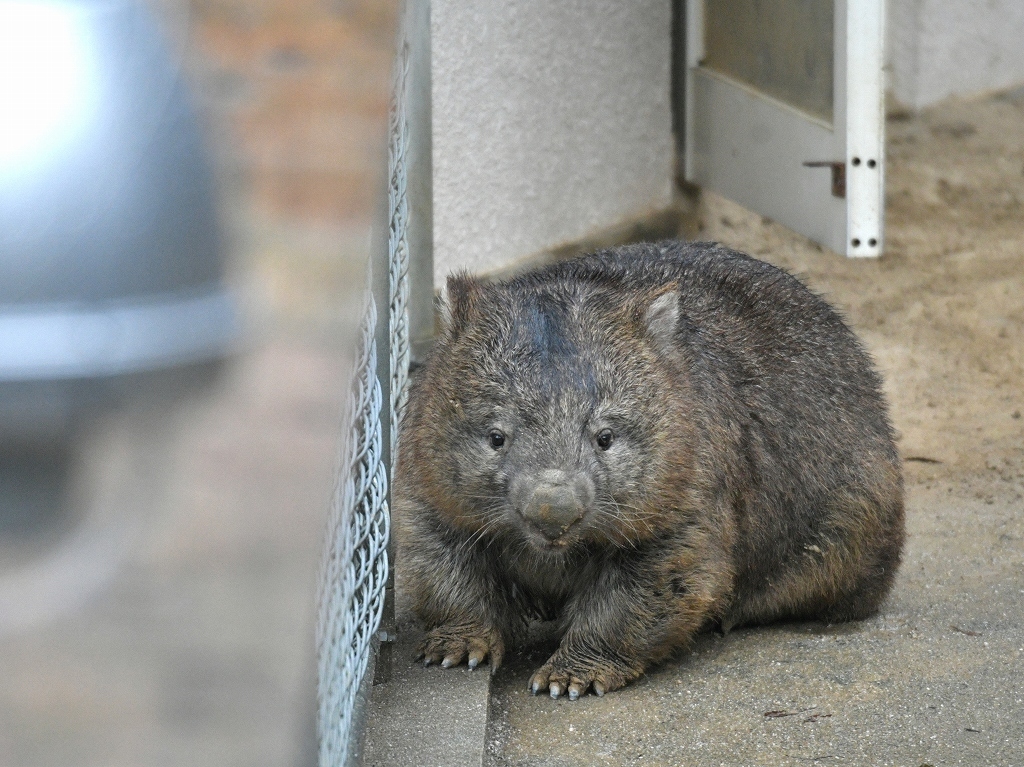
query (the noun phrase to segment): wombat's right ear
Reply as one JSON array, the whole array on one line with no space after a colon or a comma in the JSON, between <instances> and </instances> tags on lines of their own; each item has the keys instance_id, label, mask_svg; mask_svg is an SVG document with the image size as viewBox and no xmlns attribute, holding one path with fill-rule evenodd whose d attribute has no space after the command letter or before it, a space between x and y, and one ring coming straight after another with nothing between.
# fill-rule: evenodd
<instances>
[{"instance_id":1,"label":"wombat's right ear","mask_svg":"<svg viewBox=\"0 0 1024 767\"><path fill-rule=\"evenodd\" d=\"M644 323L648 332L658 345L671 350L675 345L679 322L679 305L680 295L677 287L671 286L665 286L654 298L647 307L644 314Z\"/></svg>"},{"instance_id":2,"label":"wombat's right ear","mask_svg":"<svg viewBox=\"0 0 1024 767\"><path fill-rule=\"evenodd\" d=\"M481 282L463 271L450 274L440 299L439 312L439 335L443 336L454 337L465 327L476 314L483 286Z\"/></svg>"}]
</instances>

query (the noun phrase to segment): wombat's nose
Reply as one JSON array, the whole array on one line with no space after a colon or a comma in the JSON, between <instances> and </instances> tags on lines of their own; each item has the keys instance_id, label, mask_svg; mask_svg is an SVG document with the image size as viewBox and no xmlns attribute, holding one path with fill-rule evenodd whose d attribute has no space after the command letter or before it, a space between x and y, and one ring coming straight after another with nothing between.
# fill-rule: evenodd
<instances>
[{"instance_id":1,"label":"wombat's nose","mask_svg":"<svg viewBox=\"0 0 1024 767\"><path fill-rule=\"evenodd\" d=\"M522 509L523 517L548 539L554 540L562 536L586 514L585 489L577 486L581 483L571 481L567 477L549 481L540 481L534 487Z\"/></svg>"}]
</instances>

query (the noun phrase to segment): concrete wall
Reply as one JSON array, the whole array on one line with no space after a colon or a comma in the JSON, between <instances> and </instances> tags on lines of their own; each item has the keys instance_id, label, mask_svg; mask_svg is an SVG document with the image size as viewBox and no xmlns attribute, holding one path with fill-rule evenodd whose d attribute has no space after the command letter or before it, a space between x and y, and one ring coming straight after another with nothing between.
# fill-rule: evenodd
<instances>
[{"instance_id":1,"label":"concrete wall","mask_svg":"<svg viewBox=\"0 0 1024 767\"><path fill-rule=\"evenodd\" d=\"M1024 2L1020 0L889 0L889 33L890 87L897 100L913 108L921 108L954 94L967 94L1007 87L1024 81Z\"/></svg>"},{"instance_id":2,"label":"concrete wall","mask_svg":"<svg viewBox=\"0 0 1024 767\"><path fill-rule=\"evenodd\" d=\"M671 0L433 0L431 8L433 125L434 269L437 284L455 267L486 271L665 206L671 201L673 155L670 106Z\"/></svg>"}]
</instances>

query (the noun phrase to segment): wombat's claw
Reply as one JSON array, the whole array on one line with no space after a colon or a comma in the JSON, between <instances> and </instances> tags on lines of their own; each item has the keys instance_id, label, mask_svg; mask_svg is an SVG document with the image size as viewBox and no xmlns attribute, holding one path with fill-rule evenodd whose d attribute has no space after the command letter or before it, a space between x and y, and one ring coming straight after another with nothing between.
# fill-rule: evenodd
<instances>
[{"instance_id":1,"label":"wombat's claw","mask_svg":"<svg viewBox=\"0 0 1024 767\"><path fill-rule=\"evenodd\" d=\"M421 652L418 657L424 667L428 667L432 665L440 665L444 666L443 660L447 660L440 653L434 652Z\"/></svg>"},{"instance_id":2,"label":"wombat's claw","mask_svg":"<svg viewBox=\"0 0 1024 767\"><path fill-rule=\"evenodd\" d=\"M446 669L459 665L465 660L470 669L475 669L490 656L492 673L499 667L503 656L503 645L499 635L494 630L482 630L482 636L475 630L467 630L463 627L456 628L440 627L429 631L423 643L419 657L424 659L424 665L437 664Z\"/></svg>"},{"instance_id":3,"label":"wombat's claw","mask_svg":"<svg viewBox=\"0 0 1024 767\"><path fill-rule=\"evenodd\" d=\"M551 682L549 685L549 691L551 698L558 699L564 692L570 700L574 701L578 700L581 695L585 693L589 685L581 683L573 682L569 684L567 690L558 682Z\"/></svg>"},{"instance_id":4,"label":"wombat's claw","mask_svg":"<svg viewBox=\"0 0 1024 767\"><path fill-rule=\"evenodd\" d=\"M535 695L544 689L548 689L551 697L555 699L565 695L572 701L576 701L590 689L599 697L603 697L607 692L618 689L637 676L641 672L605 664L594 666L584 663L574 663L570 660L560 662L557 654L543 666L530 678L529 689Z\"/></svg>"},{"instance_id":5,"label":"wombat's claw","mask_svg":"<svg viewBox=\"0 0 1024 767\"><path fill-rule=\"evenodd\" d=\"M471 649L468 659L468 665L470 669L474 669L479 665L484 662L488 654L486 650L478 648L474 649ZM500 663L500 655L497 655L499 665Z\"/></svg>"},{"instance_id":6,"label":"wombat's claw","mask_svg":"<svg viewBox=\"0 0 1024 767\"><path fill-rule=\"evenodd\" d=\"M559 680L550 678L550 672L546 673L543 669L535 674L531 680L529 688L532 694L536 695L542 690L547 688L552 699L557 699L564 695L574 702L589 688L589 683L576 679L567 679Z\"/></svg>"}]
</instances>

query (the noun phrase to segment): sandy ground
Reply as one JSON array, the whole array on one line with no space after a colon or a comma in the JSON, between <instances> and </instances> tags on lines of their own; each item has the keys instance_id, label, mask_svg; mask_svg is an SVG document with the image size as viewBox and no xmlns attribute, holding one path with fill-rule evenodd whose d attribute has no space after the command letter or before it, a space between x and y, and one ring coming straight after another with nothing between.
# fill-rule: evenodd
<instances>
[{"instance_id":1,"label":"sandy ground","mask_svg":"<svg viewBox=\"0 0 1024 767\"><path fill-rule=\"evenodd\" d=\"M875 260L842 259L713 195L705 195L697 237L718 240L791 270L840 308L870 349L883 374L904 457L938 459L947 471L972 476L984 471L997 453L1020 466L1024 348L1024 95L973 102L949 101L916 118L892 119L888 122L887 241L885 257Z\"/></svg>"},{"instance_id":2,"label":"sandy ground","mask_svg":"<svg viewBox=\"0 0 1024 767\"><path fill-rule=\"evenodd\" d=\"M711 765L793 765L809 763L875 765L1024 765L1024 290L1024 91L973 101L948 101L918 116L896 114L889 119L887 254L875 262L843 259L712 194L705 194L687 235L726 243L792 270L841 309L872 352L884 376L906 468L909 537L904 563L892 596L878 618L850 625L791 624L702 637L694 653L666 664L622 692L572 703L527 695L528 674L544 659L546 647L514 659L497 677L492 701L489 760L492 765Z\"/></svg>"}]
</instances>

